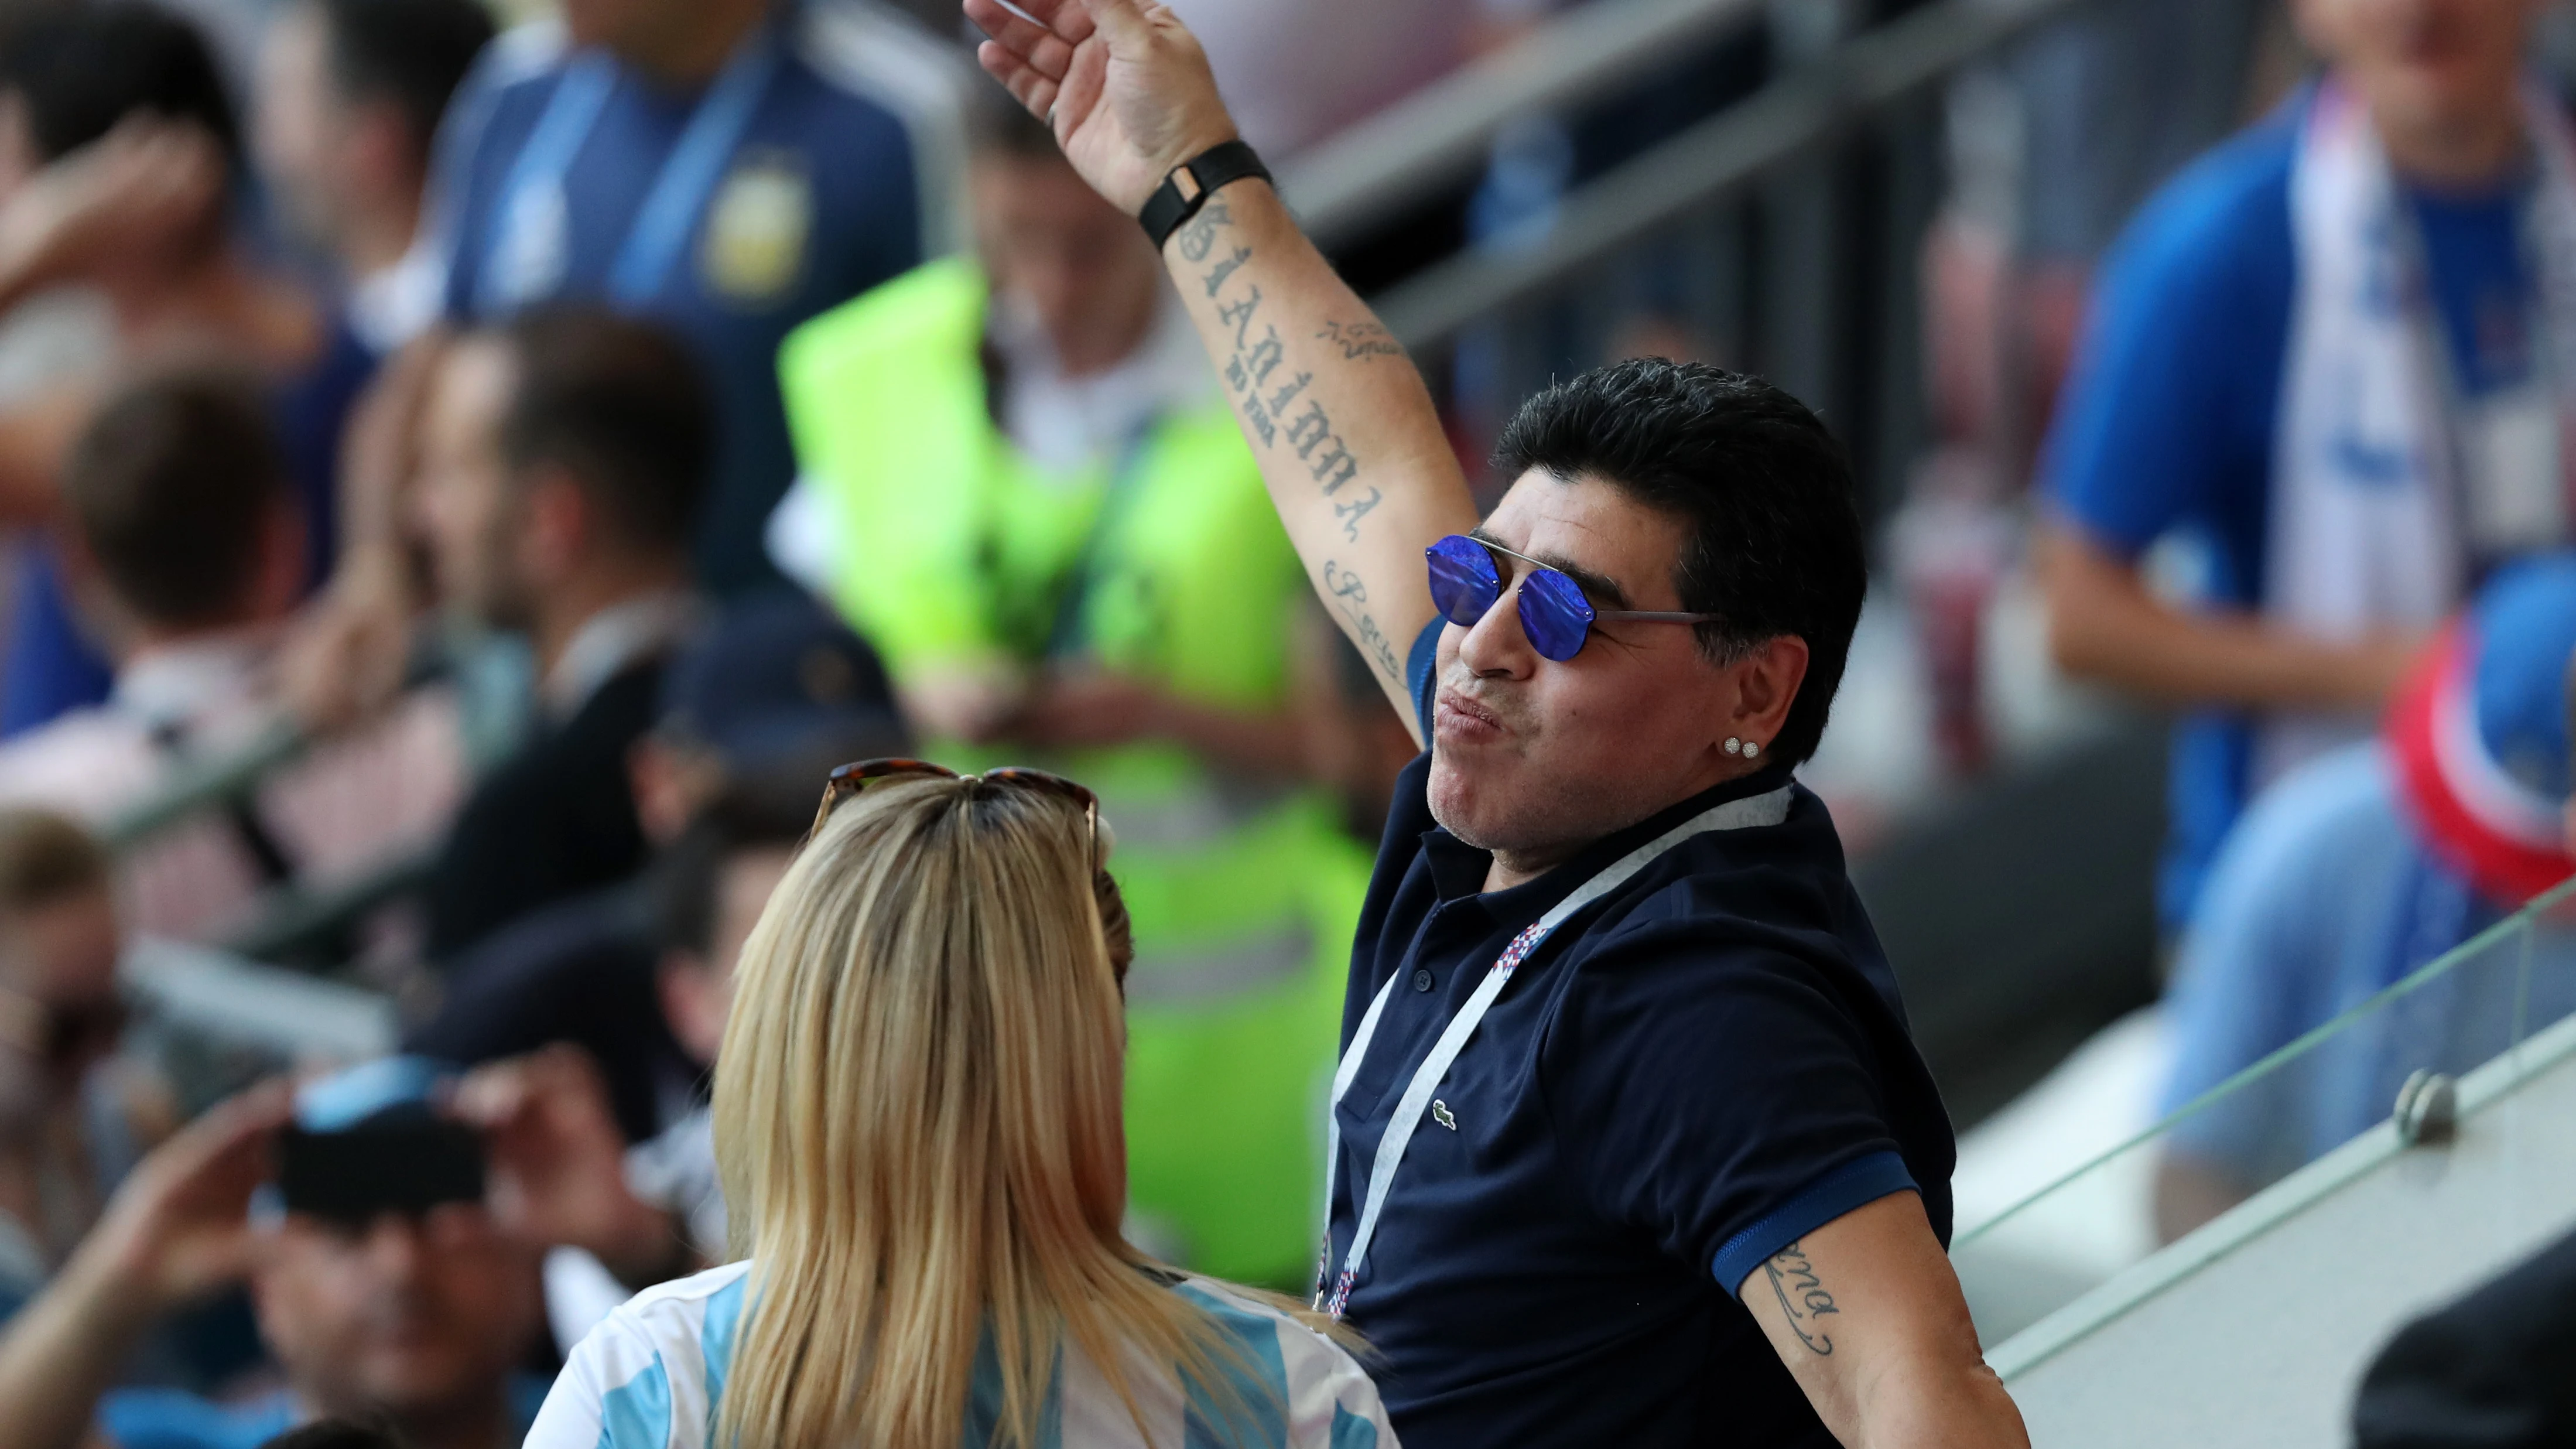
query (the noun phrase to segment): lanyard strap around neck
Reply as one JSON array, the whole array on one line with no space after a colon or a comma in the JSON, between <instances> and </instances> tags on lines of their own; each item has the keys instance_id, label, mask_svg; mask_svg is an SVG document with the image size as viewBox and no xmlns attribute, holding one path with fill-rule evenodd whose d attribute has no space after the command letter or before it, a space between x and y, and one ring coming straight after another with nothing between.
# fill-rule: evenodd
<instances>
[{"instance_id":1,"label":"lanyard strap around neck","mask_svg":"<svg viewBox=\"0 0 2576 1449\"><path fill-rule=\"evenodd\" d=\"M1785 785L1764 794L1725 802L1686 821L1604 867L1515 937L1429 1050L1400 1097L1373 1160L1358 1221L1338 1277L1331 1282L1329 1297L1319 1272L1316 1307L1338 1319L1343 1315L1393 1182L1411 1140L1444 1076L1514 973L1567 919L1620 887L1668 851L1696 835L1714 831L1781 824L1789 812L1793 788ZM1339 1105L1351 1087L1373 1039L1399 975L1391 975L1372 1001L1335 1073L1328 1113L1327 1219L1340 1163ZM1327 1230L1325 1265L1330 1263L1330 1234Z\"/></svg>"},{"instance_id":2,"label":"lanyard strap around neck","mask_svg":"<svg viewBox=\"0 0 2576 1449\"><path fill-rule=\"evenodd\" d=\"M781 64L781 46L773 24L764 21L743 39L693 111L685 130L662 166L614 260L608 279L608 295L621 307L638 308L658 295L695 229L699 215L771 87ZM617 64L596 51L571 63L514 165L495 215L508 227L528 198L561 193L567 174L595 128L619 81Z\"/></svg>"}]
</instances>

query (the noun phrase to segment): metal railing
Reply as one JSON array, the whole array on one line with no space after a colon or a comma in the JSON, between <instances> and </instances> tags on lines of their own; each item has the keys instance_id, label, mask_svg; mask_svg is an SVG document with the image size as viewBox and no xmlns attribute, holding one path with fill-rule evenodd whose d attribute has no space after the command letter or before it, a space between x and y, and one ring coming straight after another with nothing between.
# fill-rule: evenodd
<instances>
[{"instance_id":1,"label":"metal railing","mask_svg":"<svg viewBox=\"0 0 2576 1449\"><path fill-rule=\"evenodd\" d=\"M1388 225L1429 188L1470 182L1506 127L1551 110L1568 118L1670 74L1674 63L1768 22L1768 78L1749 94L1561 194L1540 223L1470 247L1381 289L1371 299L1443 395L1463 444L1481 452L1518 402L1556 378L1643 347L1622 334L1641 317L1697 341L1696 354L1767 376L1822 411L1852 450L1873 520L1895 499L1923 439L1920 248L1946 189L1940 83L2089 0L1931 0L1878 23L1798 42L1785 6L1738 0L1600 0L1325 145L1284 177L1283 192L1328 250ZM1845 3L1841 15L1897 8Z\"/></svg>"},{"instance_id":2,"label":"metal railing","mask_svg":"<svg viewBox=\"0 0 2576 1449\"><path fill-rule=\"evenodd\" d=\"M1280 190L1309 235L1329 251L1357 238L1430 188L1452 183L1482 167L1495 138L1512 120L1533 112L1576 106L1608 96L1660 61L1760 21L1766 0L1600 0L1500 51L1472 63L1407 99L1329 138L1283 171Z\"/></svg>"},{"instance_id":3,"label":"metal railing","mask_svg":"<svg viewBox=\"0 0 2576 1449\"><path fill-rule=\"evenodd\" d=\"M2031 27L2075 8L2083 0L1942 0L1846 42L1782 76L1755 95L1609 172L1571 197L1542 241L1525 249L1464 254L1378 298L1382 320L1412 348L1436 347L1497 310L1544 292L1571 275L1686 218L1694 210L1735 196L1782 167L1871 122ZM1724 0L1695 0L1700 19L1719 11L1740 12L1749 7ZM1347 180L1335 200L1368 194ZM1559 88L1570 97L1594 89L1566 81ZM1604 55L1604 61L1634 64L1625 52Z\"/></svg>"}]
</instances>

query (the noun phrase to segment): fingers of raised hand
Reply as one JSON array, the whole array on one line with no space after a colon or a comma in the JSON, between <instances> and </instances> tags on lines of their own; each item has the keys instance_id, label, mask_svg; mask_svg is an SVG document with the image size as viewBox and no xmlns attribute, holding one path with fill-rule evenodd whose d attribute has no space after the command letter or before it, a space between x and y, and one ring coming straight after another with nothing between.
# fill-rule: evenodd
<instances>
[{"instance_id":1,"label":"fingers of raised hand","mask_svg":"<svg viewBox=\"0 0 2576 1449\"><path fill-rule=\"evenodd\" d=\"M996 0L966 0L966 14L994 43L1051 80L1060 81L1069 69L1076 40L1069 40L1056 31L1013 12Z\"/></svg>"},{"instance_id":2,"label":"fingers of raised hand","mask_svg":"<svg viewBox=\"0 0 2576 1449\"><path fill-rule=\"evenodd\" d=\"M1059 88L1056 82L1043 75L1021 58L993 41L987 40L978 47L977 58L984 69L1002 83L1015 100L1040 119L1049 121Z\"/></svg>"}]
</instances>

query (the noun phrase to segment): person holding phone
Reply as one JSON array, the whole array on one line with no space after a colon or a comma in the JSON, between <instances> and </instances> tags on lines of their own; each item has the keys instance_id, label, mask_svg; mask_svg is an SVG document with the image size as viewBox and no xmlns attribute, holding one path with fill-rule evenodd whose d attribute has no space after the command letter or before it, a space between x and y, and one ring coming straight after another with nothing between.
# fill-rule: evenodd
<instances>
[{"instance_id":1,"label":"person holding phone","mask_svg":"<svg viewBox=\"0 0 2576 1449\"><path fill-rule=\"evenodd\" d=\"M217 1106L142 1161L55 1283L0 1335L0 1442L19 1449L248 1449L309 1419L335 1416L387 1426L411 1449L495 1449L520 1442L544 1386L518 1374L542 1328L536 1252L497 1230L486 1208L481 1138L436 1105L445 1082L420 1059L390 1058L309 1083L298 1092L273 1083ZM284 1389L247 1402L218 1404L179 1392L113 1388L116 1376L139 1339L172 1311L234 1282L248 1282L263 1341L283 1372Z\"/></svg>"},{"instance_id":2,"label":"person holding phone","mask_svg":"<svg viewBox=\"0 0 2576 1449\"><path fill-rule=\"evenodd\" d=\"M1083 178L1143 224L1175 280L1316 589L1432 750L1402 775L1355 944L1329 1119L1328 1232L1316 1302L1370 1338L1392 1423L1409 1445L2016 1445L2027 1441L2015 1407L1989 1368L1946 1254L1954 1139L1823 804L1790 775L1818 743L1859 614L1867 576L1849 461L1814 412L1761 380L1702 365L1630 360L1572 378L1529 400L1505 431L1497 462L1513 484L1481 524L1435 405L1402 348L1305 238L1236 129L1196 41L1166 7L1139 0L965 0L985 65L1054 135Z\"/></svg>"}]
</instances>

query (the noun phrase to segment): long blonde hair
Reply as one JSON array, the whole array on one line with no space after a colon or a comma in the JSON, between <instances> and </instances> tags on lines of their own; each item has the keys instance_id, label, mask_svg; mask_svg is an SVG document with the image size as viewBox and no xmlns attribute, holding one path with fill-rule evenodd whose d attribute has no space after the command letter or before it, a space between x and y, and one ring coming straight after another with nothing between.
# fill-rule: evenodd
<instances>
[{"instance_id":1,"label":"long blonde hair","mask_svg":"<svg viewBox=\"0 0 2576 1449\"><path fill-rule=\"evenodd\" d=\"M1148 1273L1149 1262L1120 1236L1127 1185L1121 1097L1125 910L1092 860L1084 815L1065 801L967 779L882 782L835 811L788 872L744 949L714 1089L715 1138L737 1246L753 1259L748 1305L724 1392L717 1444L752 1449L952 1449L959 1441L980 1347L988 1342L1000 1368L1000 1444L1034 1444L1060 1351L1076 1349L1101 1371L1143 1430L1134 1363L1172 1364L1193 1385L1239 1383L1213 1317Z\"/></svg>"}]
</instances>

